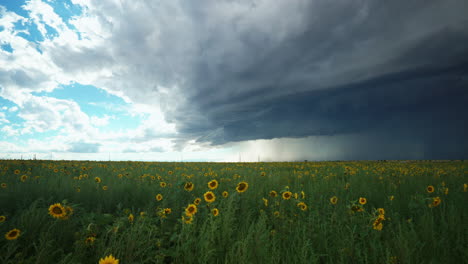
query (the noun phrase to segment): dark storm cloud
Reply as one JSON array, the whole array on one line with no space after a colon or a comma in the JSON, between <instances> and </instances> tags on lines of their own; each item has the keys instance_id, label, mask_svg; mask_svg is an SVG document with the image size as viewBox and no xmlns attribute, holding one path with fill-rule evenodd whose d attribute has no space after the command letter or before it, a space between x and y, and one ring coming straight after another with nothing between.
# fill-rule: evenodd
<instances>
[{"instance_id":1,"label":"dark storm cloud","mask_svg":"<svg viewBox=\"0 0 468 264\"><path fill-rule=\"evenodd\" d=\"M194 26L199 32L199 58L195 61L183 94L185 103L166 109L167 119L176 123L178 131L186 138L196 138L200 142L210 142L215 145L236 141L290 137L304 137L316 135L371 134L375 138L386 140L417 141L424 145L427 157L439 156L466 157L467 141L463 136L467 131L466 121L468 92L468 18L468 7L464 1L316 1L304 2L294 1L290 4L295 6L265 20L274 30L270 31L253 26L247 30L241 26L245 16L226 22L212 25L204 5L189 6L194 19ZM300 22L291 26L283 26L288 21L300 17ZM209 27L209 34L203 31ZM226 40L234 40L235 44Z\"/></svg>"}]
</instances>

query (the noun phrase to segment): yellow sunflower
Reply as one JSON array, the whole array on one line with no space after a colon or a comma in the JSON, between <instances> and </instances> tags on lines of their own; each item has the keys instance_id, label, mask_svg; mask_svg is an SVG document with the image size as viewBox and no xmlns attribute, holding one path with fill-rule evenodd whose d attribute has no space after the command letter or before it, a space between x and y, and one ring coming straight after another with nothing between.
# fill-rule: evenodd
<instances>
[{"instance_id":1,"label":"yellow sunflower","mask_svg":"<svg viewBox=\"0 0 468 264\"><path fill-rule=\"evenodd\" d=\"M248 183L243 181L244 182L239 182L236 188L236 190L238 193L242 193L246 191L247 190L249 186Z\"/></svg>"},{"instance_id":2,"label":"yellow sunflower","mask_svg":"<svg viewBox=\"0 0 468 264\"><path fill-rule=\"evenodd\" d=\"M375 220L373 224L373 229L376 230L381 231L383 227L383 222L385 219L386 218L382 215L379 215Z\"/></svg>"},{"instance_id":3,"label":"yellow sunflower","mask_svg":"<svg viewBox=\"0 0 468 264\"><path fill-rule=\"evenodd\" d=\"M226 191L225 190L222 194L223 197L226 198L228 197L229 193Z\"/></svg>"},{"instance_id":4,"label":"yellow sunflower","mask_svg":"<svg viewBox=\"0 0 468 264\"><path fill-rule=\"evenodd\" d=\"M6 216L2 215L0 217L0 223L7 221L6 220Z\"/></svg>"},{"instance_id":5,"label":"yellow sunflower","mask_svg":"<svg viewBox=\"0 0 468 264\"><path fill-rule=\"evenodd\" d=\"M192 191L194 188L194 184L191 182L186 182L184 186L184 189L187 191Z\"/></svg>"},{"instance_id":6,"label":"yellow sunflower","mask_svg":"<svg viewBox=\"0 0 468 264\"><path fill-rule=\"evenodd\" d=\"M307 206L304 202L300 202L296 205L303 211L307 210L308 207Z\"/></svg>"},{"instance_id":7,"label":"yellow sunflower","mask_svg":"<svg viewBox=\"0 0 468 264\"><path fill-rule=\"evenodd\" d=\"M193 220L193 217L191 216L182 216L182 219L183 223L188 224L192 224Z\"/></svg>"},{"instance_id":8,"label":"yellow sunflower","mask_svg":"<svg viewBox=\"0 0 468 264\"><path fill-rule=\"evenodd\" d=\"M65 209L65 216L59 218L62 220L66 220L70 218L69 217L73 214L74 211L72 207L68 206L64 207Z\"/></svg>"},{"instance_id":9,"label":"yellow sunflower","mask_svg":"<svg viewBox=\"0 0 468 264\"><path fill-rule=\"evenodd\" d=\"M428 193L433 193L435 189L434 186L430 185L429 186L428 185L426 189Z\"/></svg>"},{"instance_id":10,"label":"yellow sunflower","mask_svg":"<svg viewBox=\"0 0 468 264\"><path fill-rule=\"evenodd\" d=\"M385 215L385 211L384 208L378 208L377 210L380 216L381 215Z\"/></svg>"},{"instance_id":11,"label":"yellow sunflower","mask_svg":"<svg viewBox=\"0 0 468 264\"><path fill-rule=\"evenodd\" d=\"M365 205L367 203L367 199L363 197L361 197L359 198L359 202L361 205Z\"/></svg>"},{"instance_id":12,"label":"yellow sunflower","mask_svg":"<svg viewBox=\"0 0 468 264\"><path fill-rule=\"evenodd\" d=\"M102 190L107 191L108 190L108 186L104 186L103 185Z\"/></svg>"},{"instance_id":13,"label":"yellow sunflower","mask_svg":"<svg viewBox=\"0 0 468 264\"><path fill-rule=\"evenodd\" d=\"M291 198L292 194L290 191L286 191L282 193L282 198L285 200L289 200Z\"/></svg>"},{"instance_id":14,"label":"yellow sunflower","mask_svg":"<svg viewBox=\"0 0 468 264\"><path fill-rule=\"evenodd\" d=\"M96 238L92 236L88 237L85 239L85 244L88 245L93 245L95 240L96 240Z\"/></svg>"},{"instance_id":15,"label":"yellow sunflower","mask_svg":"<svg viewBox=\"0 0 468 264\"><path fill-rule=\"evenodd\" d=\"M331 204L336 205L338 201L338 200L337 196L334 196L330 198L330 203L333 203Z\"/></svg>"},{"instance_id":16,"label":"yellow sunflower","mask_svg":"<svg viewBox=\"0 0 468 264\"><path fill-rule=\"evenodd\" d=\"M275 217L279 217L280 216L280 212L278 211L276 211L273 213Z\"/></svg>"},{"instance_id":17,"label":"yellow sunflower","mask_svg":"<svg viewBox=\"0 0 468 264\"><path fill-rule=\"evenodd\" d=\"M155 198L157 201L161 201L163 199L163 195L161 194L157 194L155 197Z\"/></svg>"},{"instance_id":18,"label":"yellow sunflower","mask_svg":"<svg viewBox=\"0 0 468 264\"><path fill-rule=\"evenodd\" d=\"M304 191L301 191L301 198L304 199L305 199L305 195Z\"/></svg>"},{"instance_id":19,"label":"yellow sunflower","mask_svg":"<svg viewBox=\"0 0 468 264\"><path fill-rule=\"evenodd\" d=\"M0 187L4 189L7 188L7 184L6 183L2 183L1 182Z\"/></svg>"},{"instance_id":20,"label":"yellow sunflower","mask_svg":"<svg viewBox=\"0 0 468 264\"><path fill-rule=\"evenodd\" d=\"M268 199L264 198L262 198L264 205L265 206L267 207L268 205Z\"/></svg>"},{"instance_id":21,"label":"yellow sunflower","mask_svg":"<svg viewBox=\"0 0 468 264\"><path fill-rule=\"evenodd\" d=\"M134 220L134 215L133 214L129 214L128 219L128 221L132 223Z\"/></svg>"},{"instance_id":22,"label":"yellow sunflower","mask_svg":"<svg viewBox=\"0 0 468 264\"><path fill-rule=\"evenodd\" d=\"M52 205L51 205L48 210L50 215L55 218L59 219L66 216L66 210L60 203L56 203Z\"/></svg>"},{"instance_id":23,"label":"yellow sunflower","mask_svg":"<svg viewBox=\"0 0 468 264\"><path fill-rule=\"evenodd\" d=\"M442 201L440 197L434 197L431 204L429 204L429 207L438 207L436 206L440 205L441 201Z\"/></svg>"},{"instance_id":24,"label":"yellow sunflower","mask_svg":"<svg viewBox=\"0 0 468 264\"><path fill-rule=\"evenodd\" d=\"M106 258L102 258L99 260L99 264L118 264L119 262L119 260L113 257L112 254L111 255L104 257Z\"/></svg>"},{"instance_id":25,"label":"yellow sunflower","mask_svg":"<svg viewBox=\"0 0 468 264\"><path fill-rule=\"evenodd\" d=\"M171 214L172 211L171 208L165 208L164 211L165 214Z\"/></svg>"},{"instance_id":26,"label":"yellow sunflower","mask_svg":"<svg viewBox=\"0 0 468 264\"><path fill-rule=\"evenodd\" d=\"M200 198L196 198L193 203L196 205L199 205L201 201L201 199Z\"/></svg>"},{"instance_id":27,"label":"yellow sunflower","mask_svg":"<svg viewBox=\"0 0 468 264\"><path fill-rule=\"evenodd\" d=\"M213 216L218 216L219 214L219 210L217 208L213 208L215 209L212 209L212 212Z\"/></svg>"},{"instance_id":28,"label":"yellow sunflower","mask_svg":"<svg viewBox=\"0 0 468 264\"><path fill-rule=\"evenodd\" d=\"M20 174L20 170L16 169L15 171L14 169L14 174L16 175Z\"/></svg>"},{"instance_id":29,"label":"yellow sunflower","mask_svg":"<svg viewBox=\"0 0 468 264\"><path fill-rule=\"evenodd\" d=\"M215 195L212 191L209 191L204 194L204 198L206 202L211 203L215 201L216 200L216 196Z\"/></svg>"},{"instance_id":30,"label":"yellow sunflower","mask_svg":"<svg viewBox=\"0 0 468 264\"><path fill-rule=\"evenodd\" d=\"M194 204L190 204L185 208L185 212L186 216L191 217L195 214L196 214L198 210L197 211L197 206Z\"/></svg>"},{"instance_id":31,"label":"yellow sunflower","mask_svg":"<svg viewBox=\"0 0 468 264\"><path fill-rule=\"evenodd\" d=\"M5 238L8 240L13 240L17 239L20 235L21 230L14 228L16 229L13 229L9 231L5 234Z\"/></svg>"},{"instance_id":32,"label":"yellow sunflower","mask_svg":"<svg viewBox=\"0 0 468 264\"><path fill-rule=\"evenodd\" d=\"M213 190L217 188L219 184L217 180L215 178L213 181L212 179L209 183L208 181L208 185L209 189Z\"/></svg>"},{"instance_id":33,"label":"yellow sunflower","mask_svg":"<svg viewBox=\"0 0 468 264\"><path fill-rule=\"evenodd\" d=\"M164 182L160 182L160 187L164 188L164 186L165 188L167 184Z\"/></svg>"},{"instance_id":34,"label":"yellow sunflower","mask_svg":"<svg viewBox=\"0 0 468 264\"><path fill-rule=\"evenodd\" d=\"M94 179L96 183L101 183L102 181L100 177L95 177Z\"/></svg>"},{"instance_id":35,"label":"yellow sunflower","mask_svg":"<svg viewBox=\"0 0 468 264\"><path fill-rule=\"evenodd\" d=\"M278 196L276 195L278 195L276 191L273 190L269 192L269 195L274 198Z\"/></svg>"},{"instance_id":36,"label":"yellow sunflower","mask_svg":"<svg viewBox=\"0 0 468 264\"><path fill-rule=\"evenodd\" d=\"M20 179L22 182L26 182L26 181L28 178L28 176L26 175L22 175L20 178Z\"/></svg>"}]
</instances>

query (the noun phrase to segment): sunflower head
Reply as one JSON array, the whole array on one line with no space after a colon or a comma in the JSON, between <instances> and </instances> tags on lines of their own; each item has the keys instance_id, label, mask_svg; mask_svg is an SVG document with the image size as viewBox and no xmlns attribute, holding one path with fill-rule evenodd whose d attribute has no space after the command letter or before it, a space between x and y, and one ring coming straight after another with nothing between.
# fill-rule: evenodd
<instances>
[{"instance_id":1,"label":"sunflower head","mask_svg":"<svg viewBox=\"0 0 468 264\"><path fill-rule=\"evenodd\" d=\"M268 205L268 199L264 198L262 198L264 205L265 206L267 207Z\"/></svg>"},{"instance_id":2,"label":"sunflower head","mask_svg":"<svg viewBox=\"0 0 468 264\"><path fill-rule=\"evenodd\" d=\"M70 218L69 217L73 214L74 211L73 208L69 206L65 206L64 209L65 207L65 216L59 218L62 220L66 220Z\"/></svg>"},{"instance_id":3,"label":"sunflower head","mask_svg":"<svg viewBox=\"0 0 468 264\"><path fill-rule=\"evenodd\" d=\"M186 216L191 217L195 214L197 213L197 206L194 204L190 204L186 207L185 212Z\"/></svg>"},{"instance_id":4,"label":"sunflower head","mask_svg":"<svg viewBox=\"0 0 468 264\"><path fill-rule=\"evenodd\" d=\"M157 194L155 197L155 198L157 201L161 201L163 198L162 194Z\"/></svg>"},{"instance_id":5,"label":"sunflower head","mask_svg":"<svg viewBox=\"0 0 468 264\"><path fill-rule=\"evenodd\" d=\"M383 222L385 219L384 215L382 214L378 216L374 221L373 225L373 229L380 231L382 230L383 226Z\"/></svg>"},{"instance_id":6,"label":"sunflower head","mask_svg":"<svg viewBox=\"0 0 468 264\"><path fill-rule=\"evenodd\" d=\"M65 208L59 203L54 203L56 204L51 205L48 210L50 215L55 218L59 219L65 217L67 213Z\"/></svg>"},{"instance_id":7,"label":"sunflower head","mask_svg":"<svg viewBox=\"0 0 468 264\"><path fill-rule=\"evenodd\" d=\"M214 202L216 198L214 193L211 191L209 191L204 194L204 198L206 202L210 203Z\"/></svg>"},{"instance_id":8,"label":"sunflower head","mask_svg":"<svg viewBox=\"0 0 468 264\"><path fill-rule=\"evenodd\" d=\"M102 181L100 177L95 177L94 180L96 183L101 183Z\"/></svg>"},{"instance_id":9,"label":"sunflower head","mask_svg":"<svg viewBox=\"0 0 468 264\"><path fill-rule=\"evenodd\" d=\"M17 239L20 235L21 230L14 228L16 229L13 229L9 231L5 234L5 238L8 240L13 240Z\"/></svg>"},{"instance_id":10,"label":"sunflower head","mask_svg":"<svg viewBox=\"0 0 468 264\"><path fill-rule=\"evenodd\" d=\"M435 207L439 206L441 202L441 198L439 197L434 197L431 204L429 204L429 207Z\"/></svg>"},{"instance_id":11,"label":"sunflower head","mask_svg":"<svg viewBox=\"0 0 468 264\"><path fill-rule=\"evenodd\" d=\"M14 174L16 175L20 174L20 170L16 169L15 171L14 169Z\"/></svg>"},{"instance_id":12,"label":"sunflower head","mask_svg":"<svg viewBox=\"0 0 468 264\"><path fill-rule=\"evenodd\" d=\"M196 205L199 205L201 201L201 199L200 198L196 198L193 203Z\"/></svg>"},{"instance_id":13,"label":"sunflower head","mask_svg":"<svg viewBox=\"0 0 468 264\"><path fill-rule=\"evenodd\" d=\"M385 215L385 211L384 208L378 208L377 210L380 216L381 215Z\"/></svg>"},{"instance_id":14,"label":"sunflower head","mask_svg":"<svg viewBox=\"0 0 468 264\"><path fill-rule=\"evenodd\" d=\"M217 180L215 179L210 181L209 180L208 185L209 189L213 190L217 188L219 184Z\"/></svg>"},{"instance_id":15,"label":"sunflower head","mask_svg":"<svg viewBox=\"0 0 468 264\"><path fill-rule=\"evenodd\" d=\"M93 245L95 240L97 239L93 236L90 236L86 238L84 242L85 242L86 245Z\"/></svg>"},{"instance_id":16,"label":"sunflower head","mask_svg":"<svg viewBox=\"0 0 468 264\"><path fill-rule=\"evenodd\" d=\"M193 220L193 216L189 216L185 215L187 216L182 216L182 222L185 224L192 224Z\"/></svg>"},{"instance_id":17,"label":"sunflower head","mask_svg":"<svg viewBox=\"0 0 468 264\"><path fill-rule=\"evenodd\" d=\"M219 210L217 208L213 208L215 209L212 209L212 212L213 216L218 216L219 214Z\"/></svg>"},{"instance_id":18,"label":"sunflower head","mask_svg":"<svg viewBox=\"0 0 468 264\"><path fill-rule=\"evenodd\" d=\"M223 197L226 198L228 197L229 193L226 191L225 190L222 194Z\"/></svg>"},{"instance_id":19,"label":"sunflower head","mask_svg":"<svg viewBox=\"0 0 468 264\"><path fill-rule=\"evenodd\" d=\"M167 214L165 215L170 214L171 214L172 211L171 208L165 208L164 210L164 214Z\"/></svg>"},{"instance_id":20,"label":"sunflower head","mask_svg":"<svg viewBox=\"0 0 468 264\"><path fill-rule=\"evenodd\" d=\"M359 202L361 205L365 205L367 203L367 199L363 197L361 197L359 198Z\"/></svg>"},{"instance_id":21,"label":"sunflower head","mask_svg":"<svg viewBox=\"0 0 468 264\"><path fill-rule=\"evenodd\" d=\"M300 202L296 205L303 211L307 210L308 207L307 206L304 202Z\"/></svg>"},{"instance_id":22,"label":"sunflower head","mask_svg":"<svg viewBox=\"0 0 468 264\"><path fill-rule=\"evenodd\" d=\"M284 200L288 200L292 197L292 193L290 191L286 191L282 193L282 197Z\"/></svg>"},{"instance_id":23,"label":"sunflower head","mask_svg":"<svg viewBox=\"0 0 468 264\"><path fill-rule=\"evenodd\" d=\"M131 224L134 220L134 215L133 214L129 214L128 219L128 220Z\"/></svg>"},{"instance_id":24,"label":"sunflower head","mask_svg":"<svg viewBox=\"0 0 468 264\"><path fill-rule=\"evenodd\" d=\"M238 193L242 193L246 191L247 190L249 186L247 182L243 181L241 182L239 182L236 188L236 190Z\"/></svg>"},{"instance_id":25,"label":"sunflower head","mask_svg":"<svg viewBox=\"0 0 468 264\"><path fill-rule=\"evenodd\" d=\"M337 196L334 196L330 198L330 203L334 205L337 204L338 200Z\"/></svg>"},{"instance_id":26,"label":"sunflower head","mask_svg":"<svg viewBox=\"0 0 468 264\"><path fill-rule=\"evenodd\" d=\"M278 195L276 191L273 190L269 192L269 195L274 198L278 196L276 195Z\"/></svg>"},{"instance_id":27,"label":"sunflower head","mask_svg":"<svg viewBox=\"0 0 468 264\"><path fill-rule=\"evenodd\" d=\"M430 185L426 187L426 191L429 193L433 193L435 189L434 186Z\"/></svg>"},{"instance_id":28,"label":"sunflower head","mask_svg":"<svg viewBox=\"0 0 468 264\"><path fill-rule=\"evenodd\" d=\"M102 190L107 191L108 190L108 186L104 186L103 185Z\"/></svg>"},{"instance_id":29,"label":"sunflower head","mask_svg":"<svg viewBox=\"0 0 468 264\"><path fill-rule=\"evenodd\" d=\"M160 182L160 187L165 188L167 186L166 182Z\"/></svg>"},{"instance_id":30,"label":"sunflower head","mask_svg":"<svg viewBox=\"0 0 468 264\"><path fill-rule=\"evenodd\" d=\"M7 221L6 220L6 216L2 215L0 217L0 223Z\"/></svg>"},{"instance_id":31,"label":"sunflower head","mask_svg":"<svg viewBox=\"0 0 468 264\"><path fill-rule=\"evenodd\" d=\"M184 186L184 189L187 191L192 191L194 188L194 184L191 182L186 182Z\"/></svg>"},{"instance_id":32,"label":"sunflower head","mask_svg":"<svg viewBox=\"0 0 468 264\"><path fill-rule=\"evenodd\" d=\"M2 183L1 182L0 187L4 189L7 188L7 184L6 183Z\"/></svg>"},{"instance_id":33,"label":"sunflower head","mask_svg":"<svg viewBox=\"0 0 468 264\"><path fill-rule=\"evenodd\" d=\"M111 255L104 257L106 258L102 258L99 260L99 264L119 264L119 260L113 257L112 254Z\"/></svg>"},{"instance_id":34,"label":"sunflower head","mask_svg":"<svg viewBox=\"0 0 468 264\"><path fill-rule=\"evenodd\" d=\"M351 207L351 211L354 212L362 212L365 210L359 205L354 205Z\"/></svg>"},{"instance_id":35,"label":"sunflower head","mask_svg":"<svg viewBox=\"0 0 468 264\"><path fill-rule=\"evenodd\" d=\"M26 181L28 178L29 177L25 174L21 176L20 179L22 182L26 182Z\"/></svg>"}]
</instances>

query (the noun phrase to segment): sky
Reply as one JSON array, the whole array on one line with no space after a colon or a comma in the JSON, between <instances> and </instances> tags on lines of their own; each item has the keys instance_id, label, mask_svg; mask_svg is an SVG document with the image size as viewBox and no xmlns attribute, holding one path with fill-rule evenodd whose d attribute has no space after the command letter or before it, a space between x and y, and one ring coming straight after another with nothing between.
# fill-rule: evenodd
<instances>
[{"instance_id":1,"label":"sky","mask_svg":"<svg viewBox=\"0 0 468 264\"><path fill-rule=\"evenodd\" d=\"M0 158L97 160L188 161L288 161L311 160L468 159L468 3L464 0L414 0L410 1L338 0L209 0L203 1L181 0L166 1L96 0L1 0L0 5Z\"/></svg>"}]
</instances>

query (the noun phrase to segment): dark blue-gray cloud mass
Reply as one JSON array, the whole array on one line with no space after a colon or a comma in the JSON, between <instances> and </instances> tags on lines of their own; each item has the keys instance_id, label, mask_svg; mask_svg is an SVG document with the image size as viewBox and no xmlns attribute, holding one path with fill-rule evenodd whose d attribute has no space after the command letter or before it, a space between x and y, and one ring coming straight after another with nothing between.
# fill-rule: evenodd
<instances>
[{"instance_id":1,"label":"dark blue-gray cloud mass","mask_svg":"<svg viewBox=\"0 0 468 264\"><path fill-rule=\"evenodd\" d=\"M210 35L203 32L207 24L196 19L202 45L184 93L187 103L166 109L167 119L176 123L182 135L215 145L238 141L290 137L295 138L320 135L369 135L359 139L363 148L354 150L356 157L380 159L385 151L364 147L371 142L413 142L424 150L417 158L438 159L448 158L455 159L468 158L467 122L468 102L468 22L465 15L468 11L465 1L393 1L389 2L361 1L311 1L303 4L299 14L285 13L268 22L273 29L278 25L278 31L268 33L254 30L239 30L236 26L242 22L242 17L229 23L210 25ZM302 24L282 33L280 25L293 16L303 17ZM206 17L208 11L202 5L191 8L199 17ZM404 158L411 145L401 146L401 154L393 158ZM223 41L227 33L239 43L232 45ZM277 34L285 35L278 41Z\"/></svg>"}]
</instances>

